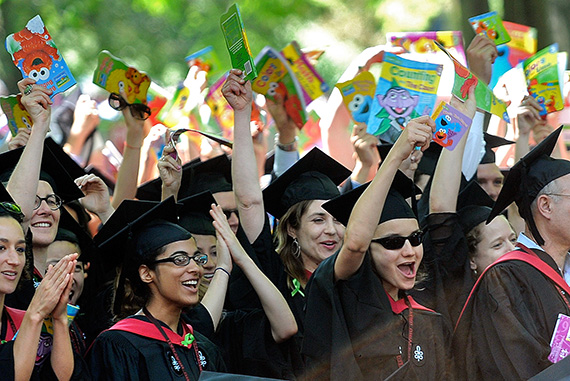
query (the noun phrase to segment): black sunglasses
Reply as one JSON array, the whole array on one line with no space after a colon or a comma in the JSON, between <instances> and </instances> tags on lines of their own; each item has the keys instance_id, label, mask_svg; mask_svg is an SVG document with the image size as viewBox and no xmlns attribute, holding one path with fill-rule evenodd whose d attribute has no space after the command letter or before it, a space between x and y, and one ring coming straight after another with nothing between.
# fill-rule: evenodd
<instances>
[{"instance_id":1,"label":"black sunglasses","mask_svg":"<svg viewBox=\"0 0 570 381\"><path fill-rule=\"evenodd\" d=\"M419 230L406 237L400 236L392 236L383 238L379 238L371 240L371 242L378 243L386 249L390 250L394 250L401 249L404 245L407 239L413 247L417 247L422 243L423 235L423 231Z\"/></svg>"},{"instance_id":2,"label":"black sunglasses","mask_svg":"<svg viewBox=\"0 0 570 381\"><path fill-rule=\"evenodd\" d=\"M120 111L128 107L129 107L132 116L136 119L141 120L145 120L149 118L151 114L151 109L147 105L140 103L128 103L120 94L114 93L109 94L109 106L116 110Z\"/></svg>"},{"instance_id":3,"label":"black sunglasses","mask_svg":"<svg viewBox=\"0 0 570 381\"><path fill-rule=\"evenodd\" d=\"M230 210L223 210L224 215L225 215L228 220L232 217L230 216L235 213L237 217L238 213L238 210L236 209L232 209Z\"/></svg>"},{"instance_id":4,"label":"black sunglasses","mask_svg":"<svg viewBox=\"0 0 570 381\"><path fill-rule=\"evenodd\" d=\"M187 254L183 253L177 253L176 255L166 258L154 261L153 264L172 262L177 266L183 267L188 265L192 259L200 266L205 265L208 261L208 256L202 253L197 253L191 256Z\"/></svg>"},{"instance_id":5,"label":"black sunglasses","mask_svg":"<svg viewBox=\"0 0 570 381\"><path fill-rule=\"evenodd\" d=\"M53 211L57 210L61 208L63 202L59 196L55 194L51 194L46 197L43 198L36 195L35 203L33 209L35 210L39 208L41 204L42 201L45 201L49 208Z\"/></svg>"}]
</instances>

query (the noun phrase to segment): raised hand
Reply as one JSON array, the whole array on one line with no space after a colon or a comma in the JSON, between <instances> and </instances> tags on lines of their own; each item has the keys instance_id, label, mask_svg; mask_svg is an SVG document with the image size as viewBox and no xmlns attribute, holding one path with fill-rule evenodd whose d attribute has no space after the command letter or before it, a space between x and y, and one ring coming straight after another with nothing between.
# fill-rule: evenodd
<instances>
[{"instance_id":1,"label":"raised hand","mask_svg":"<svg viewBox=\"0 0 570 381\"><path fill-rule=\"evenodd\" d=\"M162 181L162 186L163 190L169 190L169 194L177 194L181 185L182 173L181 158L176 154L176 159L170 154L175 154L176 150L170 141L170 143L164 147L162 155L157 164L160 177Z\"/></svg>"},{"instance_id":2,"label":"raised hand","mask_svg":"<svg viewBox=\"0 0 570 381\"><path fill-rule=\"evenodd\" d=\"M214 220L213 225L217 233L218 240L222 239L227 246L234 262L241 267L242 264L247 255L232 230L227 221L227 219L220 206L213 204L211 206L210 214ZM220 256L218 252L218 266L220 263Z\"/></svg>"},{"instance_id":3,"label":"raised hand","mask_svg":"<svg viewBox=\"0 0 570 381\"><path fill-rule=\"evenodd\" d=\"M469 69L474 74L482 81L489 85L492 75L492 66L498 56L498 52L495 43L487 37L483 35L477 35L471 42L466 52Z\"/></svg>"},{"instance_id":4,"label":"raised hand","mask_svg":"<svg viewBox=\"0 0 570 381\"><path fill-rule=\"evenodd\" d=\"M35 85L35 81L29 78L24 78L18 82L18 87L21 93L22 93L21 102L30 115L34 125L43 125L46 133L49 126L49 122L51 114L51 108L52 102L50 98L52 91L45 88L39 85ZM31 86L32 91L26 94L26 89Z\"/></svg>"},{"instance_id":5,"label":"raised hand","mask_svg":"<svg viewBox=\"0 0 570 381\"><path fill-rule=\"evenodd\" d=\"M105 216L110 216L113 211L110 200L109 192L107 187L103 180L94 174L88 174L75 179L76 185L81 189L85 196L80 199L81 204L89 211L98 215L103 220Z\"/></svg>"},{"instance_id":6,"label":"raised hand","mask_svg":"<svg viewBox=\"0 0 570 381\"><path fill-rule=\"evenodd\" d=\"M431 138L436 126L434 121L428 116L423 116L411 120L395 143L391 151L393 151L397 156L401 162L407 159L410 154L419 147L419 150L424 151L428 148L431 141ZM414 156L419 154L413 154L412 161L420 161Z\"/></svg>"},{"instance_id":7,"label":"raised hand","mask_svg":"<svg viewBox=\"0 0 570 381\"><path fill-rule=\"evenodd\" d=\"M244 110L251 109L252 95L251 84L248 80L247 82L240 77L243 71L236 69L232 69L222 88L222 93L235 112Z\"/></svg>"},{"instance_id":8,"label":"raised hand","mask_svg":"<svg viewBox=\"0 0 570 381\"><path fill-rule=\"evenodd\" d=\"M18 148L23 147L27 144L28 140L29 139L31 130L27 128L19 128L17 134L9 141L8 146L9 150L13 150Z\"/></svg>"}]
</instances>

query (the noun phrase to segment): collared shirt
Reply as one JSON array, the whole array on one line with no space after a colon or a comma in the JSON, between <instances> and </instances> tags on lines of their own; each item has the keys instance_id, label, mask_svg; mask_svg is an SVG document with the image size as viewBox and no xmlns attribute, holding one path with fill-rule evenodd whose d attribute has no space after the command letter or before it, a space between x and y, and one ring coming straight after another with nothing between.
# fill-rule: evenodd
<instances>
[{"instance_id":1,"label":"collared shirt","mask_svg":"<svg viewBox=\"0 0 570 381\"><path fill-rule=\"evenodd\" d=\"M518 237L517 241L525 246L530 249L536 249L544 251L540 246L528 237L523 233L521 232ZM570 254L567 254L564 265L563 269L558 268L562 274L564 279L569 286L570 284Z\"/></svg>"}]
</instances>

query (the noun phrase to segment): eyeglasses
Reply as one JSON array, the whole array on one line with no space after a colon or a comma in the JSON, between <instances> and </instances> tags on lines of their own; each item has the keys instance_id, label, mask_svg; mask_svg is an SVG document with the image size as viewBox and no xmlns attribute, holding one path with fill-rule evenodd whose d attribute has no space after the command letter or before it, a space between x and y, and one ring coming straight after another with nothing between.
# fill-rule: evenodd
<instances>
[{"instance_id":1,"label":"eyeglasses","mask_svg":"<svg viewBox=\"0 0 570 381\"><path fill-rule=\"evenodd\" d=\"M36 195L36 198L34 206L34 210L38 209L40 206L42 201L45 201L48 207L53 211L60 209L62 205L62 201L60 197L59 196L55 194L51 194L44 198L40 197Z\"/></svg>"},{"instance_id":2,"label":"eyeglasses","mask_svg":"<svg viewBox=\"0 0 570 381\"><path fill-rule=\"evenodd\" d=\"M386 249L391 250L395 250L400 249L404 246L407 239L413 247L417 247L422 243L423 235L423 231L419 230L406 237L400 236L393 236L382 238L373 239L371 242L378 243Z\"/></svg>"},{"instance_id":3,"label":"eyeglasses","mask_svg":"<svg viewBox=\"0 0 570 381\"><path fill-rule=\"evenodd\" d=\"M166 258L154 261L153 264L172 262L177 266L182 267L187 266L190 262L191 258L200 266L205 265L208 261L208 256L202 253L197 253L192 256L184 253L178 253L173 256Z\"/></svg>"},{"instance_id":4,"label":"eyeglasses","mask_svg":"<svg viewBox=\"0 0 570 381\"><path fill-rule=\"evenodd\" d=\"M140 103L129 103L120 95L116 93L111 93L108 100L111 107L119 112L127 107L129 107L132 116L136 119L141 120L145 120L149 118L151 114L151 109L147 105Z\"/></svg>"},{"instance_id":5,"label":"eyeglasses","mask_svg":"<svg viewBox=\"0 0 570 381\"><path fill-rule=\"evenodd\" d=\"M561 196L570 197L570 194L553 193L546 193L543 195L552 196Z\"/></svg>"},{"instance_id":6,"label":"eyeglasses","mask_svg":"<svg viewBox=\"0 0 570 381\"><path fill-rule=\"evenodd\" d=\"M0 202L0 207L1 207L6 211L12 214L19 216L23 216L22 210L21 209L19 205L13 203L7 202Z\"/></svg>"},{"instance_id":7,"label":"eyeglasses","mask_svg":"<svg viewBox=\"0 0 570 381\"><path fill-rule=\"evenodd\" d=\"M237 209L233 209L231 210L223 210L224 215L225 215L228 220L232 217L230 216L235 213L237 217L238 214L238 210Z\"/></svg>"}]
</instances>

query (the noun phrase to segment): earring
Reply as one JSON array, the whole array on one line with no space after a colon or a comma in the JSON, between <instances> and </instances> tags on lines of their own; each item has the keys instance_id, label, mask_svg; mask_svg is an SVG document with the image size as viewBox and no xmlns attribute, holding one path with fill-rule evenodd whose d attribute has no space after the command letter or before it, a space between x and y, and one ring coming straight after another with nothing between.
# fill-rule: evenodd
<instances>
[{"instance_id":1,"label":"earring","mask_svg":"<svg viewBox=\"0 0 570 381\"><path fill-rule=\"evenodd\" d=\"M299 258L301 250L299 242L298 242L297 238L294 238L293 243L293 254L295 258Z\"/></svg>"}]
</instances>

